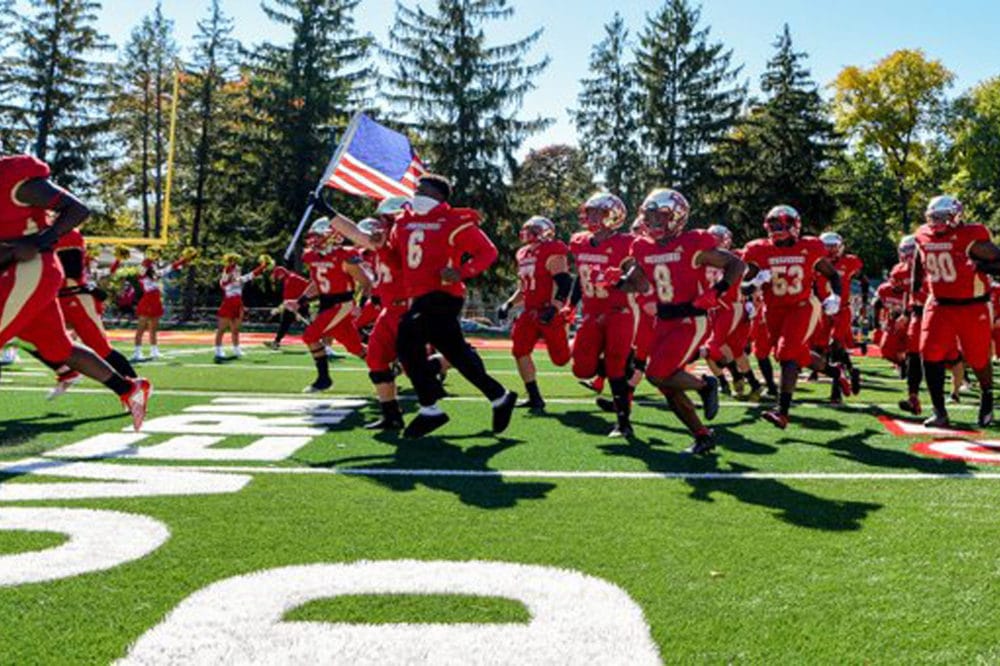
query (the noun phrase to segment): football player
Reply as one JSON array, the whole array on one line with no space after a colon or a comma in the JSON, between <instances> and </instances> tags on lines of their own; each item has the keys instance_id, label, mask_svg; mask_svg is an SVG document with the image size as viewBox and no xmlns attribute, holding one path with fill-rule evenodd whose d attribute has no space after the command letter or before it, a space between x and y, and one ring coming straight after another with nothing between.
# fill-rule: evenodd
<instances>
[{"instance_id":1,"label":"football player","mask_svg":"<svg viewBox=\"0 0 1000 666\"><path fill-rule=\"evenodd\" d=\"M520 234L521 247L516 253L519 281L519 287L498 310L498 319L505 321L513 307L523 303L524 309L514 322L511 331L513 344L512 351L520 375L525 385L528 398L518 406L526 407L535 412L542 412L546 406L537 383L536 367L531 356L538 341L544 339L550 359L555 366L565 366L570 360L567 324L561 313L571 294L573 281L568 272L568 246L555 238L556 228L551 219L535 216L523 224Z\"/></svg>"},{"instance_id":2,"label":"football player","mask_svg":"<svg viewBox=\"0 0 1000 666\"><path fill-rule=\"evenodd\" d=\"M164 314L164 308L162 300L162 280L185 266L196 257L197 251L192 248L186 249L180 258L169 264L160 264L161 253L158 248L148 248L141 264L139 282L142 294L136 307L137 325L135 336L135 348L131 361L138 362L143 361L142 346L144 333L148 331L150 339L150 357L154 360L161 358L158 346L158 331L160 320Z\"/></svg>"},{"instance_id":3,"label":"football player","mask_svg":"<svg viewBox=\"0 0 1000 666\"><path fill-rule=\"evenodd\" d=\"M774 346L774 353L781 367L781 382L778 408L764 413L764 418L780 429L787 428L792 399L800 368L809 367L830 376L834 382L839 382L844 395L851 395L850 381L845 377L841 367L812 352L809 344L823 311L830 316L840 311L841 301L841 284L839 275L830 262L824 244L816 237L801 236L801 217L792 206L780 205L768 212L763 223L768 235L747 245L744 254L750 288L762 287L765 304L765 323ZM816 275L826 276L832 293L821 304L814 294Z\"/></svg>"},{"instance_id":4,"label":"football player","mask_svg":"<svg viewBox=\"0 0 1000 666\"><path fill-rule=\"evenodd\" d=\"M907 323L905 312L907 294L906 285L900 281L890 278L878 287L873 305L873 314L878 327L875 333L875 342L880 348L881 357L902 369L905 377L905 366L907 351Z\"/></svg>"},{"instance_id":5,"label":"football player","mask_svg":"<svg viewBox=\"0 0 1000 666\"><path fill-rule=\"evenodd\" d=\"M274 340L263 343L272 350L280 349L282 341L287 334L294 322L298 319L308 324L309 307L307 302L301 303L299 302L309 285L308 279L284 267L278 267L273 270L271 277L274 282L282 284L282 302L276 312L281 316L279 327Z\"/></svg>"},{"instance_id":6,"label":"football player","mask_svg":"<svg viewBox=\"0 0 1000 666\"><path fill-rule=\"evenodd\" d=\"M152 388L147 380L124 377L91 350L72 344L57 300L64 276L53 249L62 237L83 223L90 215L89 209L75 197L51 183L49 166L30 156L0 157L0 313L0 350L16 337L35 346L40 356L50 365L68 367L100 382L118 395L123 405L130 412L135 430L140 430Z\"/></svg>"},{"instance_id":7,"label":"football player","mask_svg":"<svg viewBox=\"0 0 1000 666\"><path fill-rule=\"evenodd\" d=\"M622 286L623 266L628 259L634 236L622 230L627 214L625 205L616 195L604 192L593 195L581 207L581 224L586 228L572 236L570 248L578 273L571 304L565 309L567 320L571 319L577 303L582 301L583 318L572 345L572 372L579 380L588 380L600 376L606 376L610 385L618 423L610 433L612 437L629 437L633 434L630 415L631 409L630 360L638 317L635 299Z\"/></svg>"},{"instance_id":8,"label":"football player","mask_svg":"<svg viewBox=\"0 0 1000 666\"><path fill-rule=\"evenodd\" d=\"M218 321L215 336L215 361L220 362L225 359L223 348L223 338L226 330L231 331L233 354L236 358L241 358L243 354L240 344L240 331L244 316L243 292L245 285L261 275L271 266L270 257L262 256L258 265L248 275L243 275L240 264L241 256L235 253L226 253L223 258L223 270L219 282L224 298L216 313Z\"/></svg>"},{"instance_id":9,"label":"football player","mask_svg":"<svg viewBox=\"0 0 1000 666\"><path fill-rule=\"evenodd\" d=\"M306 236L306 249L301 259L310 272L310 284L303 297L307 299L319 298L319 310L315 318L307 327L303 335L303 341L308 347L317 371L317 379L303 391L313 393L325 391L331 388L333 383L329 373L329 360L323 340L331 337L342 344L348 353L361 357L365 356L365 349L352 317L355 307L355 293L358 285L365 289L370 288L370 279L361 266L362 260L357 250L343 246L344 237L333 229L329 218L321 218L313 222Z\"/></svg>"},{"instance_id":10,"label":"football player","mask_svg":"<svg viewBox=\"0 0 1000 666\"><path fill-rule=\"evenodd\" d=\"M488 374L481 358L465 339L460 321L466 290L465 281L480 275L496 262L498 255L496 247L480 227L481 218L475 210L454 208L448 204L453 190L450 181L440 175L426 174L419 179L415 196L390 231L390 244L402 269L403 282L410 306L400 322L397 345L398 355L418 395L420 411L404 430L404 436L410 438L421 437L443 426L450 418L436 404L444 395L438 369L428 360L427 347L432 346L491 402L493 413L492 431L498 435L508 428L517 400L517 394L508 390Z\"/></svg>"},{"instance_id":11,"label":"football player","mask_svg":"<svg viewBox=\"0 0 1000 666\"><path fill-rule=\"evenodd\" d=\"M840 275L842 291L848 297L842 300L840 310L833 315L823 317L829 329L828 340L832 359L846 369L850 375L852 394L857 395L861 388L860 372L852 363L850 351L854 347L853 318L850 303L851 285L854 279L858 280L861 290L862 306L860 316L866 318L870 286L868 279L863 273L864 262L856 255L845 253L844 241L841 235L835 232L825 232L819 237L827 250L830 262Z\"/></svg>"},{"instance_id":12,"label":"football player","mask_svg":"<svg viewBox=\"0 0 1000 666\"><path fill-rule=\"evenodd\" d=\"M917 254L914 260L912 290L915 294L926 283L929 295L922 317L920 346L928 388L933 406L933 415L924 423L929 427L944 428L950 426L944 398L945 367L957 361L955 340L967 366L971 368L980 382L981 395L977 424L983 428L993 422L993 384L990 349L992 320L990 313L990 281L984 271L1000 274L1000 250L991 240L990 231L983 225L963 222L963 206L956 198L945 195L931 199L925 212L925 222L916 233Z\"/></svg>"},{"instance_id":13,"label":"football player","mask_svg":"<svg viewBox=\"0 0 1000 666\"><path fill-rule=\"evenodd\" d=\"M711 375L697 377L686 371L686 365L696 358L709 333L708 311L717 308L735 284L738 289L745 267L738 257L718 247L717 237L705 230L685 231L689 213L689 203L679 192L669 189L659 189L652 192L642 204L641 212L648 235L635 239L626 266L626 280L643 292L651 284L657 295L658 318L650 351L650 361L646 370L646 378L663 393L671 407L696 438L688 453L705 454L714 449L713 434L700 420L686 392L697 391L701 397L706 420L713 420L719 409L719 381ZM712 284L709 267L721 270L722 276Z\"/></svg>"}]
</instances>

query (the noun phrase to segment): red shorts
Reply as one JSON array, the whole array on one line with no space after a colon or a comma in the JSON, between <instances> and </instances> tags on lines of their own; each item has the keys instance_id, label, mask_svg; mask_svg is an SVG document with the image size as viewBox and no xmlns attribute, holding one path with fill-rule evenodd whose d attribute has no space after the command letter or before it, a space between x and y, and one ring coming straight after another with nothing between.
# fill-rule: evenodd
<instances>
[{"instance_id":1,"label":"red shorts","mask_svg":"<svg viewBox=\"0 0 1000 666\"><path fill-rule=\"evenodd\" d=\"M244 313L244 306L241 296L224 297L224 299L217 311L217 316L222 319L238 320L242 320Z\"/></svg>"},{"instance_id":2,"label":"red shorts","mask_svg":"<svg viewBox=\"0 0 1000 666\"><path fill-rule=\"evenodd\" d=\"M834 324L833 318L823 313L822 313L809 342L810 348L823 352L829 350L833 336Z\"/></svg>"},{"instance_id":3,"label":"red shorts","mask_svg":"<svg viewBox=\"0 0 1000 666\"><path fill-rule=\"evenodd\" d=\"M707 342L708 358L716 363L721 363L727 359L731 361L743 354L749 334L749 323L742 303L721 305L709 314L710 331Z\"/></svg>"},{"instance_id":4,"label":"red shorts","mask_svg":"<svg viewBox=\"0 0 1000 666\"><path fill-rule=\"evenodd\" d=\"M709 325L707 316L699 316L680 319L659 319L656 324L650 352L650 359L646 373L647 377L655 379L667 379L675 374L697 357L699 348L704 344L709 333Z\"/></svg>"},{"instance_id":5,"label":"red shorts","mask_svg":"<svg viewBox=\"0 0 1000 666\"><path fill-rule=\"evenodd\" d=\"M44 253L31 261L15 263L0 274L0 349L16 337L36 347L40 355L49 362L64 363L72 352L72 344L68 336L57 296L63 282L63 272L54 253Z\"/></svg>"},{"instance_id":6,"label":"red shorts","mask_svg":"<svg viewBox=\"0 0 1000 666\"><path fill-rule=\"evenodd\" d=\"M990 363L990 349L992 338L992 319L988 303L942 306L931 300L925 307L921 325L920 349L924 360L928 362L948 362L957 360L959 350L966 364L973 369L982 369Z\"/></svg>"},{"instance_id":7,"label":"red shorts","mask_svg":"<svg viewBox=\"0 0 1000 666\"><path fill-rule=\"evenodd\" d=\"M909 344L907 328L908 324L906 317L899 317L888 322L886 330L880 329L876 331L876 343L880 348L880 355L884 359L897 364L903 361L907 353Z\"/></svg>"},{"instance_id":8,"label":"red shorts","mask_svg":"<svg viewBox=\"0 0 1000 666\"><path fill-rule=\"evenodd\" d=\"M387 306L380 309L369 338L366 359L368 369L372 372L388 372L391 368L392 363L397 359L397 343L399 323L409 308L405 302L401 304Z\"/></svg>"},{"instance_id":9,"label":"red shorts","mask_svg":"<svg viewBox=\"0 0 1000 666\"><path fill-rule=\"evenodd\" d=\"M854 348L855 342L852 324L853 316L851 309L845 306L838 314L832 317L832 340L845 350L850 350Z\"/></svg>"},{"instance_id":10,"label":"red shorts","mask_svg":"<svg viewBox=\"0 0 1000 666\"><path fill-rule=\"evenodd\" d=\"M303 341L310 346L318 343L325 338L331 337L345 347L348 352L354 355L361 356L364 352L364 347L352 316L355 305L352 301L337 304L320 312L303 334Z\"/></svg>"},{"instance_id":11,"label":"red shorts","mask_svg":"<svg viewBox=\"0 0 1000 666\"><path fill-rule=\"evenodd\" d=\"M796 305L778 308L768 307L765 317L770 337L775 347L775 356L779 362L795 362L801 367L809 366L812 361L810 343L822 313L821 305L817 297L812 297Z\"/></svg>"},{"instance_id":12,"label":"red shorts","mask_svg":"<svg viewBox=\"0 0 1000 666\"><path fill-rule=\"evenodd\" d=\"M602 314L591 314L585 315L577 332L572 346L573 375L581 379L590 379L597 374L601 357L603 356L606 376L611 379L625 378L636 329L636 317L632 310L615 310Z\"/></svg>"},{"instance_id":13,"label":"red shorts","mask_svg":"<svg viewBox=\"0 0 1000 666\"><path fill-rule=\"evenodd\" d=\"M136 308L136 313L138 317L157 319L161 318L164 314L164 307L162 301L162 297L159 291L145 293L140 299Z\"/></svg>"},{"instance_id":14,"label":"red shorts","mask_svg":"<svg viewBox=\"0 0 1000 666\"><path fill-rule=\"evenodd\" d=\"M562 316L557 315L550 324L542 324L538 319L538 311L524 311L513 323L511 334L513 344L512 351L513 356L517 359L530 356L539 340L544 339L551 362L557 366L565 366L570 359L567 325Z\"/></svg>"},{"instance_id":15,"label":"red shorts","mask_svg":"<svg viewBox=\"0 0 1000 666\"><path fill-rule=\"evenodd\" d=\"M80 341L102 358L106 358L113 351L108 341L98 308L96 299L91 294L78 294L72 296L60 297L59 304L67 326L75 332Z\"/></svg>"},{"instance_id":16,"label":"red shorts","mask_svg":"<svg viewBox=\"0 0 1000 666\"><path fill-rule=\"evenodd\" d=\"M766 323L764 312L758 312L756 316L752 321L750 325L750 336L753 355L758 359L763 359L768 358L771 354L773 346L769 330Z\"/></svg>"},{"instance_id":17,"label":"red shorts","mask_svg":"<svg viewBox=\"0 0 1000 666\"><path fill-rule=\"evenodd\" d=\"M649 356L649 352L652 344L657 317L640 310L639 323L636 333L634 342L635 356L637 361L646 361Z\"/></svg>"}]
</instances>

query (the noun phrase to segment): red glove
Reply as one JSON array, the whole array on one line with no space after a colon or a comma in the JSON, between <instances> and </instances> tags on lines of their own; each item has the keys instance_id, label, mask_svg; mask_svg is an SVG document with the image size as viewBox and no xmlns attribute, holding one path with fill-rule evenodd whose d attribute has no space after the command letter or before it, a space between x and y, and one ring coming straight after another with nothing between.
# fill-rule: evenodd
<instances>
[{"instance_id":1,"label":"red glove","mask_svg":"<svg viewBox=\"0 0 1000 666\"><path fill-rule=\"evenodd\" d=\"M624 276L623 271L619 268L613 267L606 269L603 273L603 281L608 286L615 286L621 281Z\"/></svg>"},{"instance_id":2,"label":"red glove","mask_svg":"<svg viewBox=\"0 0 1000 666\"><path fill-rule=\"evenodd\" d=\"M719 306L719 292L713 288L704 292L695 299L693 303L694 307L701 310L710 310Z\"/></svg>"}]
</instances>

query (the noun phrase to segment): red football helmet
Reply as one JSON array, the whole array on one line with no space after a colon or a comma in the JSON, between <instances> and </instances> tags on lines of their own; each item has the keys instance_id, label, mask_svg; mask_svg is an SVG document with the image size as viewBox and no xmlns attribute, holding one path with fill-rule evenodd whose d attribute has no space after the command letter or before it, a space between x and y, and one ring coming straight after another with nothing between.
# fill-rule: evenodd
<instances>
[{"instance_id":1,"label":"red football helmet","mask_svg":"<svg viewBox=\"0 0 1000 666\"><path fill-rule=\"evenodd\" d=\"M519 238L522 243L527 244L550 240L554 238L556 231L555 224L547 218L540 216L533 216L524 223L519 234Z\"/></svg>"},{"instance_id":2,"label":"red football helmet","mask_svg":"<svg viewBox=\"0 0 1000 666\"><path fill-rule=\"evenodd\" d=\"M708 232L717 238L717 245L720 249L727 250L731 249L733 242L733 236L730 230L726 226L719 224L709 226Z\"/></svg>"},{"instance_id":3,"label":"red football helmet","mask_svg":"<svg viewBox=\"0 0 1000 666\"><path fill-rule=\"evenodd\" d=\"M343 236L334 230L328 218L321 218L313 222L306 236L306 246L310 249L322 252L326 252L337 246L341 245L344 240Z\"/></svg>"},{"instance_id":4,"label":"red football helmet","mask_svg":"<svg viewBox=\"0 0 1000 666\"><path fill-rule=\"evenodd\" d=\"M619 229L625 222L627 215L627 210L623 201L614 194L605 192L592 195L582 206L580 212L580 224L592 232L596 232L602 228L613 229Z\"/></svg>"},{"instance_id":5,"label":"red football helmet","mask_svg":"<svg viewBox=\"0 0 1000 666\"><path fill-rule=\"evenodd\" d=\"M908 263L912 260L916 252L916 241L915 236L909 235L902 238L898 246L898 257L901 262Z\"/></svg>"},{"instance_id":6,"label":"red football helmet","mask_svg":"<svg viewBox=\"0 0 1000 666\"><path fill-rule=\"evenodd\" d=\"M836 259L842 256L844 249L844 242L842 236L835 232L824 232L820 237L821 242L823 243L827 250L828 254L831 259Z\"/></svg>"},{"instance_id":7,"label":"red football helmet","mask_svg":"<svg viewBox=\"0 0 1000 666\"><path fill-rule=\"evenodd\" d=\"M659 189L653 191L645 200L642 205L641 213L649 234L654 239L670 238L679 235L684 229L688 220L690 209L689 203L681 193L671 189Z\"/></svg>"},{"instance_id":8,"label":"red football helmet","mask_svg":"<svg viewBox=\"0 0 1000 666\"><path fill-rule=\"evenodd\" d=\"M939 233L962 224L964 208L960 201L954 197L946 195L934 197L929 203L925 212L925 219L935 232Z\"/></svg>"},{"instance_id":9,"label":"red football helmet","mask_svg":"<svg viewBox=\"0 0 1000 666\"><path fill-rule=\"evenodd\" d=\"M786 241L790 239L798 239L801 232L801 218L797 210L787 205L780 205L771 209L765 217L764 226L770 239L777 242Z\"/></svg>"}]
</instances>

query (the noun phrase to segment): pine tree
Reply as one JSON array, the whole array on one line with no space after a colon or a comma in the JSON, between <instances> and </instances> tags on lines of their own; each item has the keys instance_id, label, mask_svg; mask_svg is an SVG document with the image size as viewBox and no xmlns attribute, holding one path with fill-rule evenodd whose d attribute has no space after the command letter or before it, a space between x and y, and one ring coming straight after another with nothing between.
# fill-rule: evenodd
<instances>
[{"instance_id":1,"label":"pine tree","mask_svg":"<svg viewBox=\"0 0 1000 666\"><path fill-rule=\"evenodd\" d=\"M108 65L100 60L100 55L114 48L95 26L101 3L88 0L30 0L32 11L17 16L15 42L18 53L12 62L10 81L16 88L16 97L9 107L17 127L15 141L29 146L35 155L49 163L56 178L65 186L78 188L85 187L100 154L102 135L107 129Z\"/></svg>"},{"instance_id":2,"label":"pine tree","mask_svg":"<svg viewBox=\"0 0 1000 666\"><path fill-rule=\"evenodd\" d=\"M710 188L712 177L712 147L724 140L737 118L746 96L746 85L737 83L742 67L731 67L732 50L724 50L722 43L709 43L709 27L699 27L702 12L685 0L668 0L659 12L648 18L637 52L638 69L644 96L641 130L644 146L648 151L648 177L652 186L675 186L693 198L700 187Z\"/></svg>"},{"instance_id":3,"label":"pine tree","mask_svg":"<svg viewBox=\"0 0 1000 666\"><path fill-rule=\"evenodd\" d=\"M452 178L457 203L479 207L490 218L506 216L509 206L508 182L516 169L516 153L526 139L544 128L552 121L540 118L527 121L518 117L524 96L534 88L534 80L548 66L548 57L530 63L525 60L541 36L541 29L513 42L496 45L487 44L486 28L494 21L509 19L514 11L505 0L438 0L433 14L398 2L395 21L390 34L391 47L383 52L395 69L387 78L389 101L405 115L422 139L422 156L429 161L431 168Z\"/></svg>"},{"instance_id":4,"label":"pine tree","mask_svg":"<svg viewBox=\"0 0 1000 666\"><path fill-rule=\"evenodd\" d=\"M293 38L289 45L261 44L251 54L252 77L250 83L251 121L256 124L255 134L247 137L248 149L263 157L259 172L259 198L274 198L275 206L261 213L268 218L258 229L276 244L286 240L292 220L298 220L308 195L315 187L333 152L335 129L344 127L365 96L374 74L369 61L373 37L358 34L353 14L361 0L267 0L262 6L269 19L289 29Z\"/></svg>"},{"instance_id":5,"label":"pine tree","mask_svg":"<svg viewBox=\"0 0 1000 666\"><path fill-rule=\"evenodd\" d=\"M578 96L578 108L572 112L582 148L592 169L603 176L603 183L606 188L622 197L630 207L634 207L642 196L642 157L638 142L640 97L638 87L639 80L634 63L628 62L629 34L621 15L617 12L610 23L605 26L605 38L593 48L590 61L590 78L581 80L582 89Z\"/></svg>"},{"instance_id":6,"label":"pine tree","mask_svg":"<svg viewBox=\"0 0 1000 666\"><path fill-rule=\"evenodd\" d=\"M0 152L5 153L14 152L13 122L9 107L14 90L11 80L11 73L12 62L9 50L13 42L13 0L0 0Z\"/></svg>"}]
</instances>

